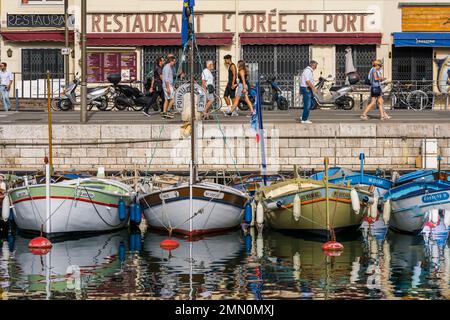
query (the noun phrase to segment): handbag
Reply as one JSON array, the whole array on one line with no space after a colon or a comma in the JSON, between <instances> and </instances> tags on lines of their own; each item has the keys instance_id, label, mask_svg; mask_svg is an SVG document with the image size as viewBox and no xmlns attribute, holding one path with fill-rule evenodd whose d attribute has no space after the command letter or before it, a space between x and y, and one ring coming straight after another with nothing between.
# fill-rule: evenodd
<instances>
[{"instance_id":1,"label":"handbag","mask_svg":"<svg viewBox=\"0 0 450 320\"><path fill-rule=\"evenodd\" d=\"M208 86L207 84L207 90L209 94L211 94L215 92L215 89L213 85L209 84Z\"/></svg>"}]
</instances>

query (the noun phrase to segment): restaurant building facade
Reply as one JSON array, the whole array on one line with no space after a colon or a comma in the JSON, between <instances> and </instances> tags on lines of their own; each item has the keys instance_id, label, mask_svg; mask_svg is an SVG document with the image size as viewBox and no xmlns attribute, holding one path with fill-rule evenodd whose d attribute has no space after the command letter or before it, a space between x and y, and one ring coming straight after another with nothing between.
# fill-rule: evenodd
<instances>
[{"instance_id":1,"label":"restaurant building facade","mask_svg":"<svg viewBox=\"0 0 450 320\"><path fill-rule=\"evenodd\" d=\"M210 59L216 62L217 80L223 93L228 73L223 63L223 55L232 54L234 62L243 58L252 69L267 77L275 76L283 84L294 84L294 79L312 58L320 63L315 77L332 75L339 82L343 82L345 75L345 48L351 46L355 67L362 77L366 75L371 66L371 61L376 58L384 60L384 71L387 78L398 80L437 80L443 68L438 60L450 57L450 6L447 1L420 2L349 0L345 1L325 0L310 1L228 0L197 0L195 19L198 47L197 61L203 63ZM88 57L88 83L105 83L108 74L120 72L124 81L145 80L152 70L155 59L158 55L173 53L182 58L180 33L182 1L125 0L88 1L87 29ZM1 59L7 62L10 70L16 73L17 82L35 80L48 69L54 77L63 78L64 66L61 50L64 46L64 0L11 0L1 3ZM69 56L71 74L79 72L81 52L80 45L80 0L69 0L70 28L69 38L72 52Z\"/></svg>"}]
</instances>

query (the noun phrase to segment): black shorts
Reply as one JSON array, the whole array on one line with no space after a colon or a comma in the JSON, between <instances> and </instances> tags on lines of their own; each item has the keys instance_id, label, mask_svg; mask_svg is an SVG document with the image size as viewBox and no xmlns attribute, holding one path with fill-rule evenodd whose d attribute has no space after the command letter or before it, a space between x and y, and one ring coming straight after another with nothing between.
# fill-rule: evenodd
<instances>
[{"instance_id":1,"label":"black shorts","mask_svg":"<svg viewBox=\"0 0 450 320\"><path fill-rule=\"evenodd\" d=\"M371 97L380 97L382 93L381 87L371 87Z\"/></svg>"},{"instance_id":2,"label":"black shorts","mask_svg":"<svg viewBox=\"0 0 450 320\"><path fill-rule=\"evenodd\" d=\"M227 98L225 97L230 97L232 99L236 98L235 97L235 89L237 88L233 89L231 88L231 84L227 84L226 88L225 89L224 97Z\"/></svg>"}]
</instances>

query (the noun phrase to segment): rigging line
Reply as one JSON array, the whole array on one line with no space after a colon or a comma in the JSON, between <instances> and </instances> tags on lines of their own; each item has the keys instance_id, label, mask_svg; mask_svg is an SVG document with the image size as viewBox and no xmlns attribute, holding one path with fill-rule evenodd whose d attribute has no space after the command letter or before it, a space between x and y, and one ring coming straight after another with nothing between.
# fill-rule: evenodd
<instances>
[{"instance_id":1,"label":"rigging line","mask_svg":"<svg viewBox=\"0 0 450 320\"><path fill-rule=\"evenodd\" d=\"M142 197L142 198L150 211L151 211L156 218L166 230L170 231L169 227L167 227L163 221L159 219L159 218L156 212L154 211L146 200L145 197Z\"/></svg>"},{"instance_id":2,"label":"rigging line","mask_svg":"<svg viewBox=\"0 0 450 320\"><path fill-rule=\"evenodd\" d=\"M120 227L118 226L122 225L122 222L116 225L113 225L104 220L100 213L98 211L95 204L92 201L92 199L89 193L89 192L85 186L81 187L84 188L87 194L91 204L95 210L96 213L99 217L106 225L110 227L115 228Z\"/></svg>"},{"instance_id":3,"label":"rigging line","mask_svg":"<svg viewBox=\"0 0 450 320\"><path fill-rule=\"evenodd\" d=\"M215 119L218 127L222 135L223 140L231 158L232 158L233 164L235 168L235 170L240 179L241 184L243 184L243 179L238 167L235 159L231 153L231 149L228 144L227 141L227 139L220 124L220 121L218 115L214 114L213 115L213 116Z\"/></svg>"},{"instance_id":4,"label":"rigging line","mask_svg":"<svg viewBox=\"0 0 450 320\"><path fill-rule=\"evenodd\" d=\"M149 163L148 164L146 171L146 176L147 176L151 165L153 161L156 150L157 149L159 145L159 140L154 148L153 148ZM158 139L160 139L165 128L165 123L163 123L160 131Z\"/></svg>"}]
</instances>

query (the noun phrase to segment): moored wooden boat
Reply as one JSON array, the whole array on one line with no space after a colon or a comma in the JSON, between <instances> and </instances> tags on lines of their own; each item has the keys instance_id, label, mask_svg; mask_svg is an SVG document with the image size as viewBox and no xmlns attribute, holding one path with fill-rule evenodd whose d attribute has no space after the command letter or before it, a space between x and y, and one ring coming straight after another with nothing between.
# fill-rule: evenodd
<instances>
[{"instance_id":1,"label":"moored wooden boat","mask_svg":"<svg viewBox=\"0 0 450 320\"><path fill-rule=\"evenodd\" d=\"M14 220L20 230L25 232L38 233L42 231L45 236L56 236L69 233L105 232L122 228L128 224L128 218L121 220L119 216L119 201L123 200L125 205L130 205L133 196L131 187L117 181L105 179L88 178L84 179L67 180L50 184L50 194L51 208L50 219L46 215L46 184L27 185L11 189L8 193L13 210Z\"/></svg>"},{"instance_id":2,"label":"moored wooden boat","mask_svg":"<svg viewBox=\"0 0 450 320\"><path fill-rule=\"evenodd\" d=\"M270 226L275 229L296 230L306 231L315 233L324 234L328 232L327 226L326 205L327 199L325 182L308 179L297 178L277 183L261 189L260 197L265 208L265 217ZM329 212L329 223L336 232L346 229L355 229L360 225L362 216L365 212L373 199L373 194L367 191L358 189L352 190L352 188L340 185L329 184L328 190ZM294 207L295 198L298 194L299 201L299 212L295 212ZM354 203L352 207L352 193L359 199L353 199Z\"/></svg>"},{"instance_id":3,"label":"moored wooden boat","mask_svg":"<svg viewBox=\"0 0 450 320\"><path fill-rule=\"evenodd\" d=\"M193 195L192 199L193 205L194 216L190 218L190 188L189 183L185 183L162 189L140 196L138 200L144 212L145 217L150 228L167 230L186 235L191 236L222 231L235 228L241 224L243 216L243 209L247 201L247 197L245 193L233 188L215 183L200 182L194 184L192 188Z\"/></svg>"}]
</instances>

